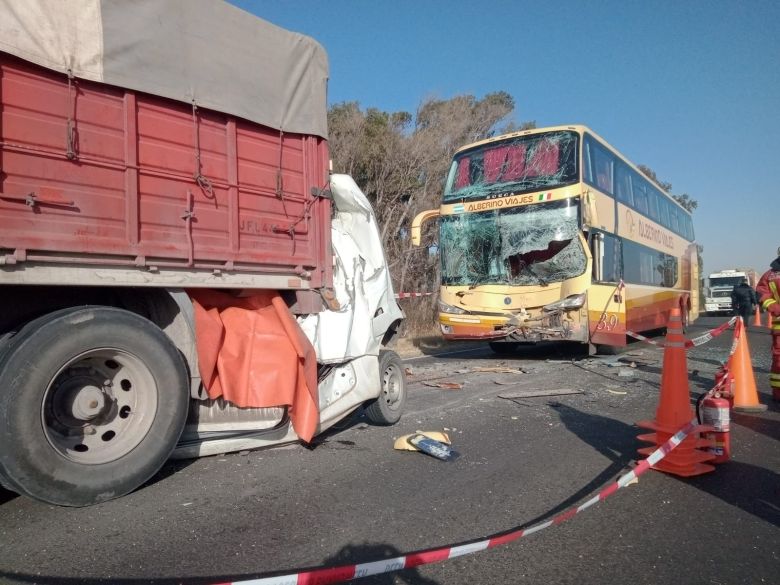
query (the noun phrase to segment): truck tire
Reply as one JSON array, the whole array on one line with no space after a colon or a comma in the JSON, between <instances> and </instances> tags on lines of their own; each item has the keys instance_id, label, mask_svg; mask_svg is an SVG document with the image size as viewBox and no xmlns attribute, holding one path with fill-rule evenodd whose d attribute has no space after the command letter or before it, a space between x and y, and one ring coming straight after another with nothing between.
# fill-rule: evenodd
<instances>
[{"instance_id":1,"label":"truck tire","mask_svg":"<svg viewBox=\"0 0 780 585\"><path fill-rule=\"evenodd\" d=\"M176 347L160 329L147 319L125 310L108 307L87 306L59 310L28 323L11 340L0 357L0 475L7 487L45 502L67 506L87 506L124 495L141 485L159 470L174 448L185 424L189 397L187 368Z\"/></svg>"},{"instance_id":2,"label":"truck tire","mask_svg":"<svg viewBox=\"0 0 780 585\"><path fill-rule=\"evenodd\" d=\"M365 414L372 423L380 425L392 425L400 420L407 395L406 379L404 365L401 359L395 352L382 350L379 356L379 370L381 386L381 392L379 397L368 404L365 409Z\"/></svg>"}]
</instances>

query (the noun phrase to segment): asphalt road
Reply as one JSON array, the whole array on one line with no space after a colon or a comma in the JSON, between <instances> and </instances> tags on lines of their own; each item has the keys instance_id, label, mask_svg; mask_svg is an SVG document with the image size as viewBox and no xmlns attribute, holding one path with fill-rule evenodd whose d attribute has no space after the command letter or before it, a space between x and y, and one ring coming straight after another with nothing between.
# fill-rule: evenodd
<instances>
[{"instance_id":1,"label":"asphalt road","mask_svg":"<svg viewBox=\"0 0 780 585\"><path fill-rule=\"evenodd\" d=\"M529 526L588 498L621 474L637 456L636 421L654 417L660 382L662 351L645 344L634 344L618 357L589 358L577 347L549 345L522 350L510 357L497 357L483 347L436 357L420 356L408 360L410 400L404 418L394 427L371 427L358 414L321 439L313 450L295 446L169 464L147 486L123 498L86 509L64 509L0 491L0 581L15 583L205 583L252 578L260 573L381 560L416 550L462 542L519 526ZM780 551L780 414L768 396L769 334L767 329L751 329L749 337L761 401L771 405L765 414L736 416L732 430L733 460L709 474L686 480L654 471L569 521L492 550L392 574L356 580L362 584L573 584L621 582L701 584L777 583ZM717 364L727 357L732 336L728 333L688 352L692 397L711 387ZM419 429L449 431L460 457L449 463L419 453L394 451L394 438ZM581 391L576 394L516 399L500 398L531 389ZM723 319L703 317L691 330L692 337L720 323ZM461 389L441 389L424 383L461 383ZM635 367L616 367L634 360Z\"/></svg>"}]
</instances>

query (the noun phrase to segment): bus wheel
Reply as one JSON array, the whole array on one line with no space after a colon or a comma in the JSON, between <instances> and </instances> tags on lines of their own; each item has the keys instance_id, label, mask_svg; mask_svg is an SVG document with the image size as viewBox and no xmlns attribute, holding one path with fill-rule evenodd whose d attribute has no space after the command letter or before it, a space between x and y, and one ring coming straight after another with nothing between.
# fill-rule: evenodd
<instances>
[{"instance_id":1,"label":"bus wheel","mask_svg":"<svg viewBox=\"0 0 780 585\"><path fill-rule=\"evenodd\" d=\"M111 307L77 307L57 311L28 323L13 338L0 359L0 461L4 483L14 490L49 503L68 506L86 506L124 495L141 485L159 470L174 448L185 423L189 398L187 369L177 349L157 326L137 314Z\"/></svg>"},{"instance_id":2,"label":"bus wheel","mask_svg":"<svg viewBox=\"0 0 780 585\"><path fill-rule=\"evenodd\" d=\"M395 352L382 350L379 357L379 369L381 388L379 397L368 404L365 409L365 414L372 423L382 425L392 425L400 420L407 395L407 389L404 365L401 359Z\"/></svg>"},{"instance_id":3,"label":"bus wheel","mask_svg":"<svg viewBox=\"0 0 780 585\"><path fill-rule=\"evenodd\" d=\"M518 348L522 344L516 342L497 341L499 342L489 342L489 346L492 351L498 355L507 355L514 354Z\"/></svg>"}]
</instances>

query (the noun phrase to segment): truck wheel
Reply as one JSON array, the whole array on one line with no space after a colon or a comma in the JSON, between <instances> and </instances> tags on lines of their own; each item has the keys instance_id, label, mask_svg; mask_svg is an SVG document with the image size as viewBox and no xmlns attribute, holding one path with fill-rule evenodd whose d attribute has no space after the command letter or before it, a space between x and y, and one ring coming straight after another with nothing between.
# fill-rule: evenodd
<instances>
[{"instance_id":1,"label":"truck wheel","mask_svg":"<svg viewBox=\"0 0 780 585\"><path fill-rule=\"evenodd\" d=\"M176 347L158 327L139 315L117 308L88 306L59 310L30 322L14 336L0 358L0 474L10 488L45 502L68 506L86 506L124 495L141 485L159 470L175 446L185 423L189 398L186 366Z\"/></svg>"},{"instance_id":2,"label":"truck wheel","mask_svg":"<svg viewBox=\"0 0 780 585\"><path fill-rule=\"evenodd\" d=\"M381 385L381 394L377 399L369 403L365 410L366 415L372 423L382 425L392 425L399 421L406 401L407 392L405 372L402 360L394 351L380 351L379 362L379 369Z\"/></svg>"}]
</instances>

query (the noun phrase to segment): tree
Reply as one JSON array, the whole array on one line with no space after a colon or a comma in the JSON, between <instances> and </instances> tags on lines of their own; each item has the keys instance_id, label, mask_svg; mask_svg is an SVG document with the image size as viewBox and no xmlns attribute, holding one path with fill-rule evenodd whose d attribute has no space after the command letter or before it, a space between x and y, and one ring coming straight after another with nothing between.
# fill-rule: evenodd
<instances>
[{"instance_id":1,"label":"tree","mask_svg":"<svg viewBox=\"0 0 780 585\"><path fill-rule=\"evenodd\" d=\"M334 170L351 174L371 201L380 224L382 240L396 287L408 290L436 290L438 286L438 258L425 248L411 249L407 236L410 222L416 213L425 209L438 207L447 173L455 150L464 145L504 132L535 127L535 122L525 122L518 127L508 120L515 107L514 99L506 92L500 91L488 94L480 99L472 95L462 95L447 99L430 98L423 101L414 114L403 112L387 113L371 107L363 111L357 102L346 102L333 105L328 114L330 133L329 141Z\"/></svg>"}]
</instances>

